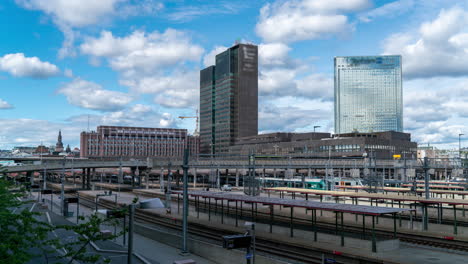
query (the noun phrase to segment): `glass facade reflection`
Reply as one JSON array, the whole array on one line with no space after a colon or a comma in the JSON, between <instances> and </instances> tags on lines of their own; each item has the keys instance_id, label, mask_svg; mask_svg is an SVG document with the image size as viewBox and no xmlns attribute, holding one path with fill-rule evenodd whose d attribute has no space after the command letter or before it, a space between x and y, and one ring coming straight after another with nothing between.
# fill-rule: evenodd
<instances>
[{"instance_id":1,"label":"glass facade reflection","mask_svg":"<svg viewBox=\"0 0 468 264\"><path fill-rule=\"evenodd\" d=\"M394 56L361 56L335 57L334 61L335 73L335 133L340 134L354 132L375 132L392 131L403 132L403 126L401 56L396 55Z\"/></svg>"}]
</instances>

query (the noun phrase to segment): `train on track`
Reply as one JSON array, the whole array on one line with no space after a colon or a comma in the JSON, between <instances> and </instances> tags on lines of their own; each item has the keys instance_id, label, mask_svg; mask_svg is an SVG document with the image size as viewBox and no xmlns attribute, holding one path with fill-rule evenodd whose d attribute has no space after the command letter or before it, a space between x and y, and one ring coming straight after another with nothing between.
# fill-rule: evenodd
<instances>
[{"instance_id":1,"label":"train on track","mask_svg":"<svg viewBox=\"0 0 468 264\"><path fill-rule=\"evenodd\" d=\"M304 182L301 178L273 178L267 177L269 178L259 178L261 186L266 187L282 187L299 188L303 188L317 190L327 190L327 181L330 185L341 186L363 186L363 185L360 179L350 178L332 178L328 181L324 179L320 178L304 178Z\"/></svg>"}]
</instances>

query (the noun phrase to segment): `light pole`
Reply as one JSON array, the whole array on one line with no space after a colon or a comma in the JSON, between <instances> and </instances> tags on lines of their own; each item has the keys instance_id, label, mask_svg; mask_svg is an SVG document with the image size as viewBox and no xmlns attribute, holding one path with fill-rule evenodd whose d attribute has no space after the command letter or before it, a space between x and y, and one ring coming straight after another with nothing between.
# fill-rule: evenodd
<instances>
[{"instance_id":1,"label":"light pole","mask_svg":"<svg viewBox=\"0 0 468 264\"><path fill-rule=\"evenodd\" d=\"M459 136L459 157L461 160L461 136L465 135L461 133L457 136Z\"/></svg>"},{"instance_id":2,"label":"light pole","mask_svg":"<svg viewBox=\"0 0 468 264\"><path fill-rule=\"evenodd\" d=\"M320 128L322 126L314 126L313 129L315 134L316 128Z\"/></svg>"},{"instance_id":3,"label":"light pole","mask_svg":"<svg viewBox=\"0 0 468 264\"><path fill-rule=\"evenodd\" d=\"M184 150L183 167L182 165L183 171L183 221L182 248L181 253L184 254L188 254L187 244L188 216L188 171L189 167L188 164L188 160L189 152L187 148Z\"/></svg>"}]
</instances>

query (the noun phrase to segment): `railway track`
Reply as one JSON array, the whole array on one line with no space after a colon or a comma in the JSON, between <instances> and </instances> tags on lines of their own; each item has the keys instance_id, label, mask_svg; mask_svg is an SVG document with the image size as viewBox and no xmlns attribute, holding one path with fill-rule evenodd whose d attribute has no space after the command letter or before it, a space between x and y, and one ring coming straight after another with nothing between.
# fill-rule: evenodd
<instances>
[{"instance_id":1,"label":"railway track","mask_svg":"<svg viewBox=\"0 0 468 264\"><path fill-rule=\"evenodd\" d=\"M257 236L256 241L256 250L261 253L290 261L296 261L293 263L305 263L307 264L322 263L322 254L329 258L333 257L337 263L345 264L356 263L368 264L373 263L384 263L383 261L364 257L356 255L336 254L336 252L310 247L289 244L281 241L274 241L263 239ZM223 229L211 228L207 230L206 226L200 225L196 223L190 223L189 233L194 236L199 237L212 242L218 245L222 244L222 236L234 234ZM143 222L181 231L181 223L176 223L172 220L153 216L147 212L137 209L135 214L135 218ZM80 195L80 204L93 208L95 205L93 199L86 196ZM115 204L101 200L100 206L108 209L115 208Z\"/></svg>"},{"instance_id":2,"label":"railway track","mask_svg":"<svg viewBox=\"0 0 468 264\"><path fill-rule=\"evenodd\" d=\"M468 252L468 242L452 240L448 240L442 237L441 238L403 233L404 232L397 232L396 234L400 241L413 244L421 245L453 250ZM360 238L371 237L371 230L362 231L362 226L350 225L344 225L345 233L349 236ZM250 210L243 210L243 215L248 219L255 219L255 221L269 224L270 218L269 213L258 211L253 218ZM311 220L297 217L294 220L294 225L295 229L312 230ZM316 226L319 232L324 232L332 234L336 234L335 225L334 223L324 222L318 222ZM275 225L290 226L290 216L275 215ZM234 209L225 207L222 210L220 205L211 204L211 210L219 212L223 210L226 215L234 216L236 212ZM393 232L389 231L376 229L375 232L376 237L389 239L394 237ZM468 226L468 223L464 222L457 222L457 225L462 226ZM205 206L198 206L201 211L207 211ZM194 206L196 205L194 200L189 200L190 204ZM156 195L155 197L162 198Z\"/></svg>"}]
</instances>

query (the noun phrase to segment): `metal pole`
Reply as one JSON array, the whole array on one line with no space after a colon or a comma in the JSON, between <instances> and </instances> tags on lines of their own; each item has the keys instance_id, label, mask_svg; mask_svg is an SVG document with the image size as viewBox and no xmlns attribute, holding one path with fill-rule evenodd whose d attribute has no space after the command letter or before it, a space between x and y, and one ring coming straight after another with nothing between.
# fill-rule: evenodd
<instances>
[{"instance_id":1,"label":"metal pole","mask_svg":"<svg viewBox=\"0 0 468 264\"><path fill-rule=\"evenodd\" d=\"M188 216L188 166L188 162L189 152L187 147L184 151L183 170L183 234L182 249L182 253L188 253L187 244L187 238Z\"/></svg>"},{"instance_id":2,"label":"metal pole","mask_svg":"<svg viewBox=\"0 0 468 264\"><path fill-rule=\"evenodd\" d=\"M255 258L256 260L255 255L256 251L255 238L255 227L256 223L252 223L252 248L253 246L252 254L253 264L255 264Z\"/></svg>"},{"instance_id":3,"label":"metal pole","mask_svg":"<svg viewBox=\"0 0 468 264\"><path fill-rule=\"evenodd\" d=\"M130 204L129 207L129 232L128 243L128 247L127 264L132 264L133 246L133 230L134 220L135 204Z\"/></svg>"},{"instance_id":4,"label":"metal pole","mask_svg":"<svg viewBox=\"0 0 468 264\"><path fill-rule=\"evenodd\" d=\"M424 178L425 184L425 198L428 199L430 198L429 187L429 176L428 172L429 168L429 161L427 157L424 157L424 174L425 180Z\"/></svg>"},{"instance_id":5,"label":"metal pole","mask_svg":"<svg viewBox=\"0 0 468 264\"><path fill-rule=\"evenodd\" d=\"M461 161L461 136L465 134L459 134L459 157Z\"/></svg>"},{"instance_id":6,"label":"metal pole","mask_svg":"<svg viewBox=\"0 0 468 264\"><path fill-rule=\"evenodd\" d=\"M65 216L64 199L64 190L65 172L65 157L64 157L62 165L62 172L61 189L61 211L63 216Z\"/></svg>"},{"instance_id":7,"label":"metal pole","mask_svg":"<svg viewBox=\"0 0 468 264\"><path fill-rule=\"evenodd\" d=\"M80 201L79 192L77 192L77 200L78 198L77 203L77 225L79 222L79 213Z\"/></svg>"}]
</instances>

